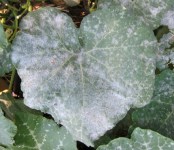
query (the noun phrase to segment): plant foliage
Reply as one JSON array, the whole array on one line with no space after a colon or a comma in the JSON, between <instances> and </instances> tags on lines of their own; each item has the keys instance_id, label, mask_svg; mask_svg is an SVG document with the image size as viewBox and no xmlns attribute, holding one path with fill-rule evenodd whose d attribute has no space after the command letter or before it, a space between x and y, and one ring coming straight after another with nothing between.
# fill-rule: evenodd
<instances>
[{"instance_id":1,"label":"plant foliage","mask_svg":"<svg viewBox=\"0 0 174 150\"><path fill-rule=\"evenodd\" d=\"M83 1L92 13L83 18L79 29L76 27L70 16L53 7L45 7L26 14L31 8L33 1L27 0L25 5L18 5L22 2L14 2L2 1L7 9L7 14L2 15L6 18L7 24L0 24L0 76L3 76L12 71L8 93L2 93L0 96L0 124L2 128L0 132L0 149L15 150L58 150L62 149L67 150L77 150L76 141L80 141L88 146L97 146L93 144L102 145L96 150L105 150L122 149L135 150L139 149L170 150L174 150L174 129L173 125L174 115L174 70L174 0L112 0L108 1L104 0L99 0L96 12L94 1ZM21 88L24 95L24 101L15 99L11 95L13 82L15 74L16 69L22 81ZM110 133L114 134L114 127L118 130L124 130L124 136L128 136L128 129L119 129L123 126L130 127L129 132L134 129L131 139L125 138L120 138L119 134L111 137L106 134ZM68 5L73 6L80 3L80 0L64 0ZM115 137L119 138L112 141L107 145L101 144L102 139L114 139ZM9 28L13 29L13 33L6 37L6 33ZM45 114L53 116L52 119L45 118ZM23 7L18 9L14 7ZM122 123L119 125L115 127L118 123Z\"/></svg>"},{"instance_id":2,"label":"plant foliage","mask_svg":"<svg viewBox=\"0 0 174 150\"><path fill-rule=\"evenodd\" d=\"M13 122L4 117L4 115L1 109L0 110L0 124L1 128L0 135L0 145L6 146L10 146L14 143L14 139L13 139L16 133L17 128L16 127Z\"/></svg>"},{"instance_id":3,"label":"plant foliage","mask_svg":"<svg viewBox=\"0 0 174 150\"><path fill-rule=\"evenodd\" d=\"M138 127L151 129L158 132L163 135L172 138L170 139L174 139L174 128L173 124L174 118L174 110L173 106L174 102L174 72L170 70L166 70L156 77L156 78L154 95L152 99L152 102L144 107L144 108L139 109L134 112L133 115L134 126L138 126Z\"/></svg>"},{"instance_id":4,"label":"plant foliage","mask_svg":"<svg viewBox=\"0 0 174 150\"><path fill-rule=\"evenodd\" d=\"M10 71L11 67L10 55L9 50L9 44L6 37L4 30L2 25L0 23L0 76L1 76Z\"/></svg>"},{"instance_id":5,"label":"plant foliage","mask_svg":"<svg viewBox=\"0 0 174 150\"><path fill-rule=\"evenodd\" d=\"M1 132L0 133L0 145L6 146L8 150L42 150L58 150L62 149L67 150L76 150L76 143L72 138L70 134L64 127L60 127L52 120L44 118L40 113L30 109L24 105L21 101L22 100L16 100L11 96L9 94L5 94L3 93L0 97L0 103L6 115L7 116L14 120L15 124L11 121L5 118L1 110L0 124L2 128Z\"/></svg>"},{"instance_id":6,"label":"plant foliage","mask_svg":"<svg viewBox=\"0 0 174 150\"><path fill-rule=\"evenodd\" d=\"M138 128L136 128L133 132L131 136L131 139L123 138L119 138L112 141L107 145L100 146L97 150L144 150L142 149L146 150L150 149L157 150L173 150L174 148L174 141L159 134L153 131L149 130L145 130Z\"/></svg>"},{"instance_id":7,"label":"plant foliage","mask_svg":"<svg viewBox=\"0 0 174 150\"><path fill-rule=\"evenodd\" d=\"M115 10L109 11L101 11L95 12L84 19L81 25L80 29L75 28L74 24L69 17L53 8L44 8L29 14L23 19L20 25L21 31L17 36L13 43L12 50L13 48L12 59L17 68L19 74L22 79L22 89L24 93L25 100L25 104L32 108L40 110L43 112L51 114L58 123L61 122L71 133L75 139L83 142L88 145L92 145L91 143L102 135L116 123L122 119L130 108L143 106L148 103L152 95L153 89L155 65L155 55L153 49L156 41L152 32L145 26L139 22L133 17L125 13L119 13Z\"/></svg>"}]
</instances>

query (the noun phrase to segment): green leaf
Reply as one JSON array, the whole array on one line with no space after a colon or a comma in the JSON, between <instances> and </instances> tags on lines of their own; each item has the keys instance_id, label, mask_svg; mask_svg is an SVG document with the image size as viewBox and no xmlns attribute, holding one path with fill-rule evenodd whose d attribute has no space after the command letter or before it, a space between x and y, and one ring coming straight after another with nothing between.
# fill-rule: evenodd
<instances>
[{"instance_id":1,"label":"green leaf","mask_svg":"<svg viewBox=\"0 0 174 150\"><path fill-rule=\"evenodd\" d=\"M97 9L107 9L115 5L119 4L118 1L110 0L109 1L103 0L98 0L97 7Z\"/></svg>"},{"instance_id":2,"label":"green leaf","mask_svg":"<svg viewBox=\"0 0 174 150\"><path fill-rule=\"evenodd\" d=\"M37 116L32 114L26 113L17 113L15 122L19 130L18 131L16 136L15 137L15 142L14 146L9 149L14 150L62 150L60 149L67 150L77 150L76 146L76 142L72 139L72 137L67 130L63 127L58 127L58 125L52 120L47 119L41 116Z\"/></svg>"},{"instance_id":3,"label":"green leaf","mask_svg":"<svg viewBox=\"0 0 174 150\"><path fill-rule=\"evenodd\" d=\"M158 67L161 71L162 70L166 68L168 68L168 64L173 64L174 66L174 48L172 48L174 43L174 33L173 33L170 31L169 33L162 35L164 36L160 39L159 46L159 50L157 52L157 69Z\"/></svg>"},{"instance_id":4,"label":"green leaf","mask_svg":"<svg viewBox=\"0 0 174 150\"><path fill-rule=\"evenodd\" d=\"M0 76L3 76L5 73L10 71L11 67L11 63L10 59L9 55L10 57L9 50L9 44L6 38L5 33L3 29L3 27L0 23Z\"/></svg>"},{"instance_id":5,"label":"green leaf","mask_svg":"<svg viewBox=\"0 0 174 150\"><path fill-rule=\"evenodd\" d=\"M128 11L132 12L132 14L136 15L139 19L149 26L153 27L153 30L161 25L161 23L164 24L164 20L165 20L170 17L173 20L171 16L168 11L172 9L174 5L173 0L136 0L112 0L112 2L108 3L109 2L104 2L104 0L99 0L99 8L105 8L121 5L126 8L127 8ZM167 18L165 17L166 15L167 17Z\"/></svg>"},{"instance_id":6,"label":"green leaf","mask_svg":"<svg viewBox=\"0 0 174 150\"><path fill-rule=\"evenodd\" d=\"M135 127L138 126L142 128L146 128L151 129L158 132L163 135L171 138L174 139L174 125L173 127L174 121L174 72L170 70L166 70L156 77L155 88L154 96L151 103L142 108L137 110L133 113L132 118Z\"/></svg>"},{"instance_id":7,"label":"green leaf","mask_svg":"<svg viewBox=\"0 0 174 150\"><path fill-rule=\"evenodd\" d=\"M149 130L145 130L138 128L136 128L133 132L131 136L131 139L123 138L119 138L112 141L107 145L100 146L97 150L173 150L174 148L174 141L159 134L153 131Z\"/></svg>"},{"instance_id":8,"label":"green leaf","mask_svg":"<svg viewBox=\"0 0 174 150\"><path fill-rule=\"evenodd\" d=\"M14 140L13 139L16 133L17 128L16 127L13 122L4 117L4 115L0 107L0 128L1 126L0 135L0 145L7 146L11 146L14 142Z\"/></svg>"},{"instance_id":9,"label":"green leaf","mask_svg":"<svg viewBox=\"0 0 174 150\"><path fill-rule=\"evenodd\" d=\"M24 104L23 100L21 99L16 99L13 97L12 96L10 93L5 93L2 92L1 96L0 94L0 105L5 114L5 116L6 116L12 120L15 120L15 114L18 113L22 112L26 113L30 113L38 115L42 115L43 114L39 111L38 111L31 109L25 105Z\"/></svg>"},{"instance_id":10,"label":"green leaf","mask_svg":"<svg viewBox=\"0 0 174 150\"><path fill-rule=\"evenodd\" d=\"M5 148L0 146L0 150L8 150L6 149Z\"/></svg>"},{"instance_id":11,"label":"green leaf","mask_svg":"<svg viewBox=\"0 0 174 150\"><path fill-rule=\"evenodd\" d=\"M13 47L12 58L15 65L22 80L22 89L24 93L25 103L29 107L37 109L52 115L56 122L63 124L70 132L76 140L81 141L87 145L92 145L92 142L97 139L107 131L115 126L126 114L131 107L141 107L147 104L151 98L153 91L154 82L155 58L154 50L156 39L151 31L134 17L124 13L116 13L116 10L106 10L97 11L86 17L82 22L80 29L76 28L70 17L54 8L44 8L29 14L22 20L20 25L21 31L14 40Z\"/></svg>"}]
</instances>

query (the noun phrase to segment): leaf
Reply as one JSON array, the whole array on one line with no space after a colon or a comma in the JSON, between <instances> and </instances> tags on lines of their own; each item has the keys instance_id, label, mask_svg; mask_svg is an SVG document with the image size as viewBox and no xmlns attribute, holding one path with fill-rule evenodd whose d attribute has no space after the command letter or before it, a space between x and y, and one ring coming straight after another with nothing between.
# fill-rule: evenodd
<instances>
[{"instance_id":1,"label":"leaf","mask_svg":"<svg viewBox=\"0 0 174 150\"><path fill-rule=\"evenodd\" d=\"M92 145L92 142L97 139L107 131L115 126L126 114L131 107L141 107L147 104L151 98L153 90L154 81L155 57L153 50L156 40L152 32L134 17L124 13L116 13L117 11L103 10L95 12L85 18L82 23L80 29L76 28L70 17L54 8L44 8L29 14L22 20L20 25L21 31L17 36L13 43L13 47L12 58L15 65L22 80L22 89L24 93L25 103L29 107L37 109L52 115L56 122L64 125L73 136L73 138L88 145Z\"/></svg>"},{"instance_id":2,"label":"leaf","mask_svg":"<svg viewBox=\"0 0 174 150\"><path fill-rule=\"evenodd\" d=\"M10 55L9 52L9 45L4 32L3 27L0 23L0 76L3 76L5 73L10 71L11 67L11 63L9 55Z\"/></svg>"},{"instance_id":3,"label":"leaf","mask_svg":"<svg viewBox=\"0 0 174 150\"><path fill-rule=\"evenodd\" d=\"M72 137L67 130L63 127L58 127L58 126L53 120L49 120L41 116L37 116L32 114L26 113L18 113L16 117L16 118L15 122L19 130L18 131L16 136L15 137L15 143L13 147L10 147L10 150L62 150L60 149L67 150L77 150L76 146L76 142L72 139Z\"/></svg>"},{"instance_id":4,"label":"leaf","mask_svg":"<svg viewBox=\"0 0 174 150\"><path fill-rule=\"evenodd\" d=\"M159 46L159 50L157 52L157 69L158 67L161 71L162 70L168 67L168 64L172 63L173 65L174 63L174 48L171 48L174 46L172 46L174 43L174 33L170 32L169 33L162 35L164 36L160 39Z\"/></svg>"},{"instance_id":5,"label":"leaf","mask_svg":"<svg viewBox=\"0 0 174 150\"><path fill-rule=\"evenodd\" d=\"M43 114L39 111L38 111L31 109L25 105L24 104L23 100L21 99L16 99L13 97L12 96L10 93L5 93L2 92L1 96L0 94L0 105L5 114L5 116L6 116L12 120L15 120L15 114L18 113L24 112L25 113L30 113L38 115L42 115Z\"/></svg>"},{"instance_id":6,"label":"leaf","mask_svg":"<svg viewBox=\"0 0 174 150\"><path fill-rule=\"evenodd\" d=\"M80 2L80 0L64 0L67 5L73 7L71 6L75 6L79 4Z\"/></svg>"},{"instance_id":7,"label":"leaf","mask_svg":"<svg viewBox=\"0 0 174 150\"><path fill-rule=\"evenodd\" d=\"M161 39L160 38L159 47L160 47L159 50L161 51L165 51L166 49L170 49L172 45L174 42L174 33L170 32L168 33L163 35Z\"/></svg>"},{"instance_id":8,"label":"leaf","mask_svg":"<svg viewBox=\"0 0 174 150\"><path fill-rule=\"evenodd\" d=\"M0 146L0 149L3 150L7 150L5 148Z\"/></svg>"},{"instance_id":9,"label":"leaf","mask_svg":"<svg viewBox=\"0 0 174 150\"><path fill-rule=\"evenodd\" d=\"M107 9L113 6L114 5L116 5L116 2L113 0L108 1L104 0L98 0L97 7L97 9Z\"/></svg>"},{"instance_id":10,"label":"leaf","mask_svg":"<svg viewBox=\"0 0 174 150\"><path fill-rule=\"evenodd\" d=\"M138 126L142 128L146 128L151 129L158 132L163 135L168 137L174 139L174 125L173 127L174 121L174 72L168 69L164 71L156 77L155 88L154 96L151 103L142 108L135 111L132 116L132 119L134 123L134 127Z\"/></svg>"},{"instance_id":11,"label":"leaf","mask_svg":"<svg viewBox=\"0 0 174 150\"><path fill-rule=\"evenodd\" d=\"M128 13L131 13L135 15L142 21L147 25L153 28L154 29L160 26L162 18L165 19L166 17L163 18L163 16L167 15L168 16L166 13L173 8L174 5L173 0L164 0L166 1L160 0L124 0L112 0L112 4L111 4L107 6L113 7L113 5L118 6L116 5L121 5L126 8L128 9L126 10L131 11ZM99 6L102 8L106 8L108 3L104 2L102 6L102 2L105 0L99 0ZM163 24L163 21L162 22Z\"/></svg>"},{"instance_id":12,"label":"leaf","mask_svg":"<svg viewBox=\"0 0 174 150\"><path fill-rule=\"evenodd\" d=\"M11 146L14 142L14 140L13 139L16 133L17 128L16 127L13 122L4 117L3 113L0 107L0 125L1 129L0 134L0 145L7 146Z\"/></svg>"},{"instance_id":13,"label":"leaf","mask_svg":"<svg viewBox=\"0 0 174 150\"><path fill-rule=\"evenodd\" d=\"M151 26L155 29L156 28L160 26L161 24L161 20L164 14L174 6L173 0L164 0L166 1L160 0L150 0L146 1L148 0L144 0L138 1L140 0L135 0L130 2L134 3L132 5L134 10L137 10L137 14L138 12L140 17L143 16L143 22L150 25Z\"/></svg>"},{"instance_id":14,"label":"leaf","mask_svg":"<svg viewBox=\"0 0 174 150\"><path fill-rule=\"evenodd\" d=\"M107 145L100 146L97 150L173 150L174 148L174 141L159 134L153 131L149 130L145 130L138 128L136 128L133 132L131 136L131 139L123 138L119 138L112 141Z\"/></svg>"}]
</instances>

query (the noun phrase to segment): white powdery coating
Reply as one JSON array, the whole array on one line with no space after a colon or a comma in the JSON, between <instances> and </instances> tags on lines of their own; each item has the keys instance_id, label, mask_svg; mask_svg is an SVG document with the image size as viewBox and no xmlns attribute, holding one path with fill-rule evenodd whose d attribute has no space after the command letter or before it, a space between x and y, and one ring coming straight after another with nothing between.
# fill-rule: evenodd
<instances>
[{"instance_id":1,"label":"white powdery coating","mask_svg":"<svg viewBox=\"0 0 174 150\"><path fill-rule=\"evenodd\" d=\"M174 11L168 11L164 16L161 22L161 24L165 25L169 27L169 29L174 29Z\"/></svg>"},{"instance_id":2,"label":"white powdery coating","mask_svg":"<svg viewBox=\"0 0 174 150\"><path fill-rule=\"evenodd\" d=\"M0 140L0 144L6 146L12 146L14 142L14 139L13 139L16 133L17 128L12 121L7 119L8 118L5 118L3 113L0 107L0 123L1 129Z\"/></svg>"},{"instance_id":3,"label":"white powdery coating","mask_svg":"<svg viewBox=\"0 0 174 150\"><path fill-rule=\"evenodd\" d=\"M2 25L0 23L0 76L3 76L5 73L10 72L11 68L10 55L9 57L10 53L8 51L8 46L9 44L6 37L4 30Z\"/></svg>"},{"instance_id":4,"label":"white powdery coating","mask_svg":"<svg viewBox=\"0 0 174 150\"><path fill-rule=\"evenodd\" d=\"M51 114L57 123L63 124L70 132L75 140L81 141L87 145L92 145L93 141L97 139L122 119L131 107L142 107L150 101L153 91L155 63L155 57L153 49L155 37L152 32L138 22L135 18L123 13L119 14L114 11L98 11L87 17L82 22L79 32L81 39L80 43L77 31L71 19L64 14L59 12L54 8L48 8L33 12L25 17L21 24L22 32L20 32L13 44L12 60L17 66L18 73L22 79L22 87L25 99L25 104L32 108L38 109L44 112ZM25 25L31 19L33 22L33 28L27 29ZM49 22L51 18L56 18Z\"/></svg>"},{"instance_id":5,"label":"white powdery coating","mask_svg":"<svg viewBox=\"0 0 174 150\"><path fill-rule=\"evenodd\" d=\"M146 1L148 0L144 0L138 1L140 0L135 0L131 2L134 4L132 5L134 10L135 10L135 9L142 13L143 15L144 20L143 20L145 24L152 26L154 28L156 28L160 26L161 20L163 16L164 13L165 15L165 11L166 12L174 6L173 0L165 0L167 1L159 0L150 0Z\"/></svg>"},{"instance_id":6,"label":"white powdery coating","mask_svg":"<svg viewBox=\"0 0 174 150\"><path fill-rule=\"evenodd\" d=\"M171 32L168 33L164 35L163 36L160 40L159 45L159 50L157 52L157 68L162 70L166 68L168 68L168 64L171 63L173 63L174 65L174 50L172 47L170 50L170 48L174 42L174 34Z\"/></svg>"},{"instance_id":7,"label":"white powdery coating","mask_svg":"<svg viewBox=\"0 0 174 150\"><path fill-rule=\"evenodd\" d=\"M170 97L174 96L174 72L171 70L167 69L165 70L156 77L155 87L154 96L154 97L158 97L154 99L160 99L160 97Z\"/></svg>"}]
</instances>

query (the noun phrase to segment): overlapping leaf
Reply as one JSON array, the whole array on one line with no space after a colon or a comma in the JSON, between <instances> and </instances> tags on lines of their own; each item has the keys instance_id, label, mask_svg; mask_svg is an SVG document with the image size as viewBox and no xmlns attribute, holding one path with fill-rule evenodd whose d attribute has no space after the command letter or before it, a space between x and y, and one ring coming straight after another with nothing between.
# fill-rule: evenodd
<instances>
[{"instance_id":1,"label":"overlapping leaf","mask_svg":"<svg viewBox=\"0 0 174 150\"><path fill-rule=\"evenodd\" d=\"M41 116L37 116L32 114L26 113L17 113L15 122L19 130L18 131L16 136L15 137L15 142L14 146L9 148L11 150L62 150L60 149L67 150L76 150L76 143L72 138L72 137L67 130L63 127L58 127L58 126L53 120L49 120Z\"/></svg>"},{"instance_id":2,"label":"overlapping leaf","mask_svg":"<svg viewBox=\"0 0 174 150\"><path fill-rule=\"evenodd\" d=\"M170 70L165 70L159 75L158 75L156 79L154 96L151 103L143 108L139 109L133 113L133 117L132 117L134 122L134 126L138 126L144 128L148 128L158 132L161 133L161 134L171 138L174 139L174 125L173 127L174 121L174 72Z\"/></svg>"},{"instance_id":3,"label":"overlapping leaf","mask_svg":"<svg viewBox=\"0 0 174 150\"><path fill-rule=\"evenodd\" d=\"M143 106L148 103L151 98L153 90L155 63L155 57L153 49L156 41L153 33L134 17L124 13L118 13L114 10L104 10L95 12L84 19L79 30L75 28L74 24L70 18L66 15L53 8L45 8L28 14L22 21L20 26L21 30L14 41L12 57L13 61L16 65L19 74L22 79L22 89L24 93L25 100L25 104L32 108L38 109L44 112L51 114L58 123L60 122L68 129L75 139L83 142L88 145L92 145L92 142L97 139L125 116L130 107L138 107Z\"/></svg>"},{"instance_id":4,"label":"overlapping leaf","mask_svg":"<svg viewBox=\"0 0 174 150\"><path fill-rule=\"evenodd\" d=\"M8 51L10 51L7 49L9 49L8 45L9 45L4 32L3 27L0 23L0 76L4 75L4 73L9 72L11 67L11 63L9 55L10 55Z\"/></svg>"},{"instance_id":5,"label":"overlapping leaf","mask_svg":"<svg viewBox=\"0 0 174 150\"><path fill-rule=\"evenodd\" d=\"M14 139L13 139L16 133L17 128L16 127L13 122L4 117L4 115L0 107L0 128L1 126L0 135L0 145L6 146L10 146L14 143Z\"/></svg>"},{"instance_id":6,"label":"overlapping leaf","mask_svg":"<svg viewBox=\"0 0 174 150\"><path fill-rule=\"evenodd\" d=\"M131 136L131 139L123 138L119 138L112 141L107 145L100 146L97 150L173 150L174 148L174 141L159 134L153 131L149 130L145 130L138 128L136 128L133 132Z\"/></svg>"},{"instance_id":7,"label":"overlapping leaf","mask_svg":"<svg viewBox=\"0 0 174 150\"><path fill-rule=\"evenodd\" d=\"M22 149L29 150L49 150L47 149L56 150L61 150L59 149L70 150L68 149L76 150L76 143L72 138L72 137L64 127L58 127L58 126L53 120L49 120L43 117L41 113L37 112L34 110L30 109L24 105L22 100L18 100L13 98L10 94L6 93L7 94L3 93L0 97L0 104L2 107L6 115L14 120L17 127L18 128L17 133L15 137L15 143L12 147L12 144L5 146L8 146L7 150L24 150ZM5 137L7 137L3 135L4 137L1 137L6 141L7 141ZM0 135L4 133L3 131L4 130L0 131ZM1 127L3 127L2 124ZM14 144L14 139L13 141Z\"/></svg>"},{"instance_id":8,"label":"overlapping leaf","mask_svg":"<svg viewBox=\"0 0 174 150\"><path fill-rule=\"evenodd\" d=\"M0 106L3 110L6 116L12 120L15 120L15 114L18 113L23 113L21 112L27 113L31 113L37 115L41 115L43 114L39 111L31 109L25 105L22 99L16 99L13 97L12 96L10 93L6 93L2 92L2 94L0 96Z\"/></svg>"}]
</instances>

